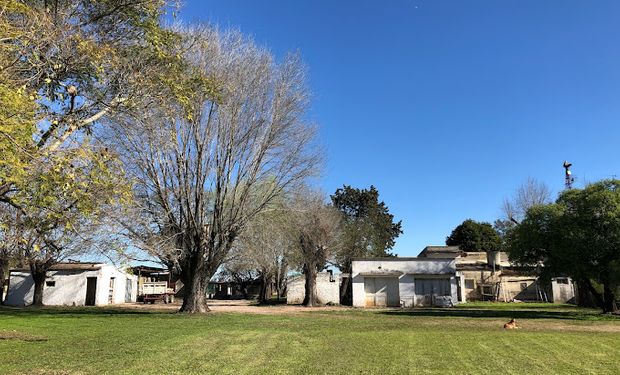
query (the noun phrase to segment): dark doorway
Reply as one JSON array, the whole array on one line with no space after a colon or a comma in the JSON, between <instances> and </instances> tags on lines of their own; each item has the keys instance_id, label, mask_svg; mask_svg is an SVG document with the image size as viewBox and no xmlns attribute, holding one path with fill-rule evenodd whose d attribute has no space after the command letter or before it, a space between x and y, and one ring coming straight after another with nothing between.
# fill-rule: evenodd
<instances>
[{"instance_id":1,"label":"dark doorway","mask_svg":"<svg viewBox=\"0 0 620 375\"><path fill-rule=\"evenodd\" d=\"M96 294L97 277L87 277L87 281L86 296L85 305L90 306L95 306Z\"/></svg>"}]
</instances>

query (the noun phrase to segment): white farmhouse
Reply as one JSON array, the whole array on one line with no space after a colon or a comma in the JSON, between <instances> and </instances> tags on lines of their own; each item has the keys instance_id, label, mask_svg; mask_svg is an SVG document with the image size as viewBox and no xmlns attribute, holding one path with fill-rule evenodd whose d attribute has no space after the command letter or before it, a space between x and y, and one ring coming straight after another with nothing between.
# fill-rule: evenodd
<instances>
[{"instance_id":1,"label":"white farmhouse","mask_svg":"<svg viewBox=\"0 0 620 375\"><path fill-rule=\"evenodd\" d=\"M120 271L111 265L96 263L58 263L48 271L43 292L43 305L99 305L118 304L136 301L137 289L137 276ZM24 306L32 304L34 291L34 282L29 269L14 269L9 272L9 284L5 304L15 306Z\"/></svg>"},{"instance_id":2,"label":"white farmhouse","mask_svg":"<svg viewBox=\"0 0 620 375\"><path fill-rule=\"evenodd\" d=\"M352 263L352 279L353 307L403 307L426 306L450 306L457 303L456 263L454 259L406 258L389 257L381 258L354 259Z\"/></svg>"}]
</instances>

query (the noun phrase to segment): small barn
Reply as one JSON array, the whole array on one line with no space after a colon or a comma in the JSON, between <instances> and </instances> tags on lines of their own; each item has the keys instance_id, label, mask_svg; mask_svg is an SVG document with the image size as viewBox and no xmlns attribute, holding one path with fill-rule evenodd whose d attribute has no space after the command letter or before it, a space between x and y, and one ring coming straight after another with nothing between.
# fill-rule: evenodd
<instances>
[{"instance_id":1,"label":"small barn","mask_svg":"<svg viewBox=\"0 0 620 375\"><path fill-rule=\"evenodd\" d=\"M112 265L97 263L60 263L55 265L48 271L43 292L43 305L71 305L75 306L90 305L102 305L127 303L136 301L137 291L137 277L119 270ZM15 306L24 306L32 304L34 292L34 282L29 269L11 269L9 275L9 284L5 304Z\"/></svg>"},{"instance_id":2,"label":"small barn","mask_svg":"<svg viewBox=\"0 0 620 375\"><path fill-rule=\"evenodd\" d=\"M352 263L352 277L353 307L403 307L426 306L451 306L457 302L457 295L456 268L454 259L430 258L408 258L389 257L381 258L354 259Z\"/></svg>"}]
</instances>

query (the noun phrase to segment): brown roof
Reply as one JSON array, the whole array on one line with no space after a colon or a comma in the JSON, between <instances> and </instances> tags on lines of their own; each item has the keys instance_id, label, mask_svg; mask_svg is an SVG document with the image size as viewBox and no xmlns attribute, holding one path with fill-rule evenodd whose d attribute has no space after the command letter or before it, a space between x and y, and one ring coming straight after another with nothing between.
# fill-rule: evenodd
<instances>
[{"instance_id":1,"label":"brown roof","mask_svg":"<svg viewBox=\"0 0 620 375\"><path fill-rule=\"evenodd\" d=\"M421 257L457 257L462 252L458 246L440 246L432 245L430 246L426 246L421 252L418 256Z\"/></svg>"},{"instance_id":2,"label":"brown roof","mask_svg":"<svg viewBox=\"0 0 620 375\"><path fill-rule=\"evenodd\" d=\"M76 262L70 262L68 263L58 263L54 265L50 268L50 271L65 270L98 270L104 265L100 263ZM27 267L23 268L12 269L11 271L21 271L30 272L30 268Z\"/></svg>"}]
</instances>

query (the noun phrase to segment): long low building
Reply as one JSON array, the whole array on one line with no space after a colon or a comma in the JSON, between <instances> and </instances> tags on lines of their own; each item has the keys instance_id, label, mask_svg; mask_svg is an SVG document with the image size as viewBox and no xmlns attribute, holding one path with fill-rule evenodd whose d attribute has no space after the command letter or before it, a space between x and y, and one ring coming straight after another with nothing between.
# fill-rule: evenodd
<instances>
[{"instance_id":1,"label":"long low building","mask_svg":"<svg viewBox=\"0 0 620 375\"><path fill-rule=\"evenodd\" d=\"M574 303L576 294L574 282L568 277L557 277L546 283L541 283L537 275L529 269L517 266L510 261L507 252L481 252L463 251L457 246L426 246L418 256L422 258L434 259L441 258L454 258L456 263L456 276L458 287L458 302L480 301L478 300L502 302L523 301L553 302L558 303Z\"/></svg>"},{"instance_id":2,"label":"long low building","mask_svg":"<svg viewBox=\"0 0 620 375\"><path fill-rule=\"evenodd\" d=\"M376 258L354 259L352 263L353 307L403 307L426 306L449 306L458 302L455 259L407 258L387 257L385 258Z\"/></svg>"},{"instance_id":3,"label":"long low building","mask_svg":"<svg viewBox=\"0 0 620 375\"><path fill-rule=\"evenodd\" d=\"M43 292L43 305L97 305L118 304L136 301L137 289L137 276L120 271L111 265L96 263L60 263L53 266L47 274ZM34 292L34 282L29 269L12 269L9 274L9 284L5 304L15 306L24 306L32 304Z\"/></svg>"}]
</instances>

